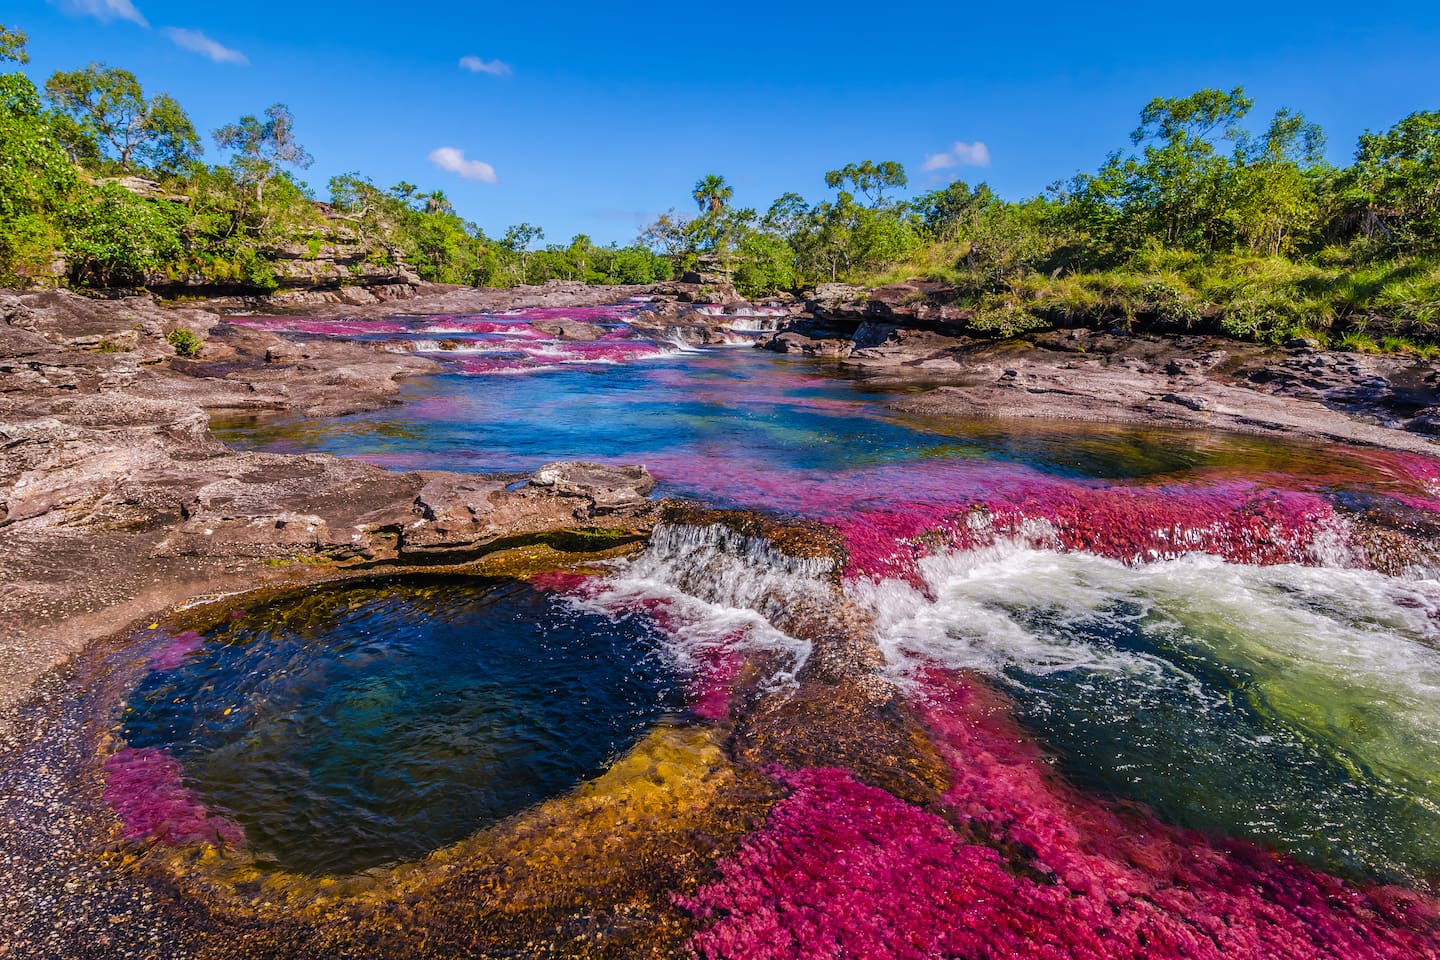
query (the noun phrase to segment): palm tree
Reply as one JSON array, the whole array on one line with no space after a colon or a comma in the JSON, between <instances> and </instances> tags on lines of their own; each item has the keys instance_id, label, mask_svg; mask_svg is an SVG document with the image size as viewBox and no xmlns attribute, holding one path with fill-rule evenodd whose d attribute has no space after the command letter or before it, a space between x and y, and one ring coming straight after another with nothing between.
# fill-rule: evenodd
<instances>
[{"instance_id":1,"label":"palm tree","mask_svg":"<svg viewBox=\"0 0 1440 960\"><path fill-rule=\"evenodd\" d=\"M733 196L733 190L722 176L710 174L697 181L693 189L692 194L701 212L717 212L724 208Z\"/></svg>"},{"instance_id":2,"label":"palm tree","mask_svg":"<svg viewBox=\"0 0 1440 960\"><path fill-rule=\"evenodd\" d=\"M436 190L425 196L426 213L448 213L453 212L453 205L442 190Z\"/></svg>"}]
</instances>

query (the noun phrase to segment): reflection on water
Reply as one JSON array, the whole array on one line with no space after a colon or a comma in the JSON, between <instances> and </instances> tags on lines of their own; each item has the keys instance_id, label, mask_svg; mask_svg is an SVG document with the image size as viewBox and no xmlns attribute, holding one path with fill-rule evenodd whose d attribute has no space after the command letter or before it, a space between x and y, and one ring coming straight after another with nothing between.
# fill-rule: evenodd
<instances>
[{"instance_id":1,"label":"reflection on water","mask_svg":"<svg viewBox=\"0 0 1440 960\"><path fill-rule=\"evenodd\" d=\"M334 420L277 419L216 422L221 435L234 445L286 451L329 451L399 468L519 473L560 458L647 464L662 492L835 522L849 552L845 590L873 618L877 636L898 676L930 663L977 672L1008 692L1021 719L1076 781L1107 796L1141 802L1171 823L1252 839L1346 875L1427 883L1440 874L1440 585L1417 570L1403 579L1350 569L1342 510L1433 513L1440 508L1440 463L1423 457L1257 437L1039 422L972 421L904 415L889 406L899 395L833 365L742 350L713 350L625 365L581 366L542 376L445 376L407 382L400 406ZM776 651L802 658L810 638L770 637L740 601L684 604L687 584L710 580L672 545L659 544L610 578L606 594L662 602L713 624L683 624L697 658L751 650L769 637ZM726 583L768 582L775 569L748 577L725 570Z\"/></svg>"},{"instance_id":2,"label":"reflection on water","mask_svg":"<svg viewBox=\"0 0 1440 960\"><path fill-rule=\"evenodd\" d=\"M184 785L216 814L232 817L260 862L305 872L349 872L419 855L560 793L604 769L675 704L672 671L643 625L575 612L525 583L437 579L330 589L253 611L208 633L203 644L180 641L178 656L165 649L150 660L153 671L131 697L121 729L133 758L143 762L162 750L183 766Z\"/></svg>"},{"instance_id":3,"label":"reflection on water","mask_svg":"<svg viewBox=\"0 0 1440 960\"><path fill-rule=\"evenodd\" d=\"M746 349L720 348L636 364L582 367L536 376L442 376L408 381L396 407L334 419L217 417L215 431L233 446L288 452L329 452L368 460L395 469L448 469L471 472L526 472L560 458L645 463L660 482L660 494L693 495L720 504L812 513L804 497L784 492L812 488L818 492L843 477L847 496L882 496L890 479L874 472L922 461L954 463L958 478L988 463L1076 479L1185 481L1235 475L1296 490L1356 486L1426 493L1384 457L1337 450L1333 445L1282 442L1273 438L1028 421L964 420L916 417L888 409L900 392L872 386L838 367Z\"/></svg>"}]
</instances>

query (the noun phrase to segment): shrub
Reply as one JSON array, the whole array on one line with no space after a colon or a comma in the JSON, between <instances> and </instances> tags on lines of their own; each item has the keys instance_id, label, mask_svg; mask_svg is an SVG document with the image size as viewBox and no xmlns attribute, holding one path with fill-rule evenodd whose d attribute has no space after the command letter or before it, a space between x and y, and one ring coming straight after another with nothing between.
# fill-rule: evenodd
<instances>
[{"instance_id":1,"label":"shrub","mask_svg":"<svg viewBox=\"0 0 1440 960\"><path fill-rule=\"evenodd\" d=\"M169 332L166 337L167 342L174 348L178 356L188 358L198 357L203 347L203 340L188 328L178 328Z\"/></svg>"}]
</instances>

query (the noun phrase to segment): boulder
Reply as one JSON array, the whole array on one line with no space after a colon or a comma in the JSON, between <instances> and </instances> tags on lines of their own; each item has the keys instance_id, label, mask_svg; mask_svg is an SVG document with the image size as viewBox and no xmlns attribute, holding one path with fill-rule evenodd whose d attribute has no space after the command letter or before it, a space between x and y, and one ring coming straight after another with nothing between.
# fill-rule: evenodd
<instances>
[{"instance_id":1,"label":"boulder","mask_svg":"<svg viewBox=\"0 0 1440 960\"><path fill-rule=\"evenodd\" d=\"M557 318L548 320L541 320L531 323L534 328L562 340L581 341L593 341L601 338L605 332L601 327L567 318Z\"/></svg>"},{"instance_id":2,"label":"boulder","mask_svg":"<svg viewBox=\"0 0 1440 960\"><path fill-rule=\"evenodd\" d=\"M648 504L648 496L655 488L655 481L644 466L614 466L582 461L566 461L546 465L536 472L529 481L531 486L550 490L562 496L583 498L593 503L593 513L609 513L642 507Z\"/></svg>"},{"instance_id":3,"label":"boulder","mask_svg":"<svg viewBox=\"0 0 1440 960\"><path fill-rule=\"evenodd\" d=\"M442 522L472 521L495 510L490 497L506 489L507 485L504 480L446 474L441 474L428 481L414 500L416 509L426 520Z\"/></svg>"}]
</instances>

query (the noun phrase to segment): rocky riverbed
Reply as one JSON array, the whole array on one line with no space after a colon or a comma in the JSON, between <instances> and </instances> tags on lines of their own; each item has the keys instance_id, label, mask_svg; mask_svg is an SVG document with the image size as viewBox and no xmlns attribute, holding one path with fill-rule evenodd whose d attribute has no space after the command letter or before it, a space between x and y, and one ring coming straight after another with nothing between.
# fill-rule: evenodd
<instances>
[{"instance_id":1,"label":"rocky riverbed","mask_svg":"<svg viewBox=\"0 0 1440 960\"><path fill-rule=\"evenodd\" d=\"M48 291L0 296L0 768L5 770L0 892L13 907L0 922L0 956L605 956L747 956L784 917L748 908L756 882L801 905L796 876L848 891L844 865L812 854L826 838L858 836L879 877L944 886L954 877L980 878L993 901L1055 914L1056 931L1125 916L1126 936L1184 938L1186 907L1107 903L1086 914L1103 876L1140 876L1149 860L1212 847L1129 811L1116 814L1042 776L991 691L967 677L920 676L921 698L885 674L876 618L840 577L868 543L877 571L897 562L871 517L847 528L655 500L646 468L563 462L508 476L389 470L338 457L233 451L213 437L210 415L249 412L336 416L395 404L402 380L441 371L435 360L349 340L283 337L225 315L244 304L163 306L143 298L104 302ZM135 682L127 647L224 616L227 595L275 596L321 582L437 570L529 577L595 608L625 610L624 587L564 570L635 552L648 541L651 565L665 566L684 595L758 611L767 626L808 644L802 666L787 675L782 652L701 657L689 710L704 723L661 724L599 780L418 862L340 881L279 875L215 857L213 847L171 850L124 840L91 767L115 733L96 725L96 710ZM1328 353L1303 342L1271 348L1212 339L1064 329L997 344L970 338L916 290L879 292L862 303L837 290L789 304L697 304L698 289L552 287L506 291L432 290L402 303L296 305L311 319L492 312L518 307L584 307L633 296L648 300L634 327L687 344L733 342L740 333L773 350L831 359L907 392L896 405L908 415L1089 421L1235 431L1356 444L1435 457L1436 366L1414 360ZM1241 931L1270 923L1243 891L1267 885L1306 902L1330 890L1338 938L1375 923L1374 956L1424 955L1438 940L1428 909L1404 894L1361 894L1318 875L1257 860L1237 868L1237 894L1198 874L1175 888L1212 883ZM1418 510L1397 520L1346 516L1369 567L1392 572L1435 561L1435 524ZM846 923L878 939L941 936L942 917L894 912L895 891L885 887ZM904 542L916 551L947 530L958 542L977 535L972 508L963 523L940 511ZM865 847L875 817L897 838L925 836L924 857ZM1123 490L1093 499L1125 526L1150 503ZM1076 818L1099 839L1074 848L1044 818ZM596 324L545 320L559 341L599 340ZM178 357L166 335L188 329L204 342L198 356ZM648 598L643 609L660 622L683 621L682 604ZM992 772L1013 794L971 796ZM1136 853L1124 845L1141 832L1156 850ZM821 916L803 936L831 936ZM892 926L870 931L866 911ZM694 940L698 917L717 921Z\"/></svg>"},{"instance_id":2,"label":"rocky riverbed","mask_svg":"<svg viewBox=\"0 0 1440 960\"><path fill-rule=\"evenodd\" d=\"M833 359L865 370L878 381L937 386L902 404L909 411L942 415L1126 423L1303 436L1430 453L1440 449L1440 362L1411 355L1372 355L1322 350L1312 341L1300 339L1274 347L1212 336L1078 327L1030 334L999 342L965 334L966 311L936 302L928 286L899 284L869 292L834 284L794 307L782 328L759 344L777 352Z\"/></svg>"},{"instance_id":3,"label":"rocky riverbed","mask_svg":"<svg viewBox=\"0 0 1440 960\"><path fill-rule=\"evenodd\" d=\"M210 413L294 410L326 417L390 404L403 378L438 371L434 361L349 343L292 341L228 324L226 316L197 307L163 307L144 297L104 302L56 291L0 296L0 623L0 710L12 707L38 677L97 637L194 597L328 576L338 567L465 561L516 540L539 542L562 530L636 523L643 529L650 483L642 471L551 470L542 483L423 473L398 474L332 457L234 453L210 436ZM584 299L573 293L550 291L450 294L412 310L499 309L516 302ZM187 329L205 341L200 357L178 357L166 334ZM590 302L615 296L612 291L592 291Z\"/></svg>"},{"instance_id":4,"label":"rocky riverbed","mask_svg":"<svg viewBox=\"0 0 1440 960\"><path fill-rule=\"evenodd\" d=\"M163 306L148 298L93 300L63 291L0 294L0 538L0 627L8 641L0 652L0 704L13 704L39 675L97 635L192 596L314 575L303 561L367 564L463 558L486 543L568 524L586 488L506 487L512 481L392 473L335 458L232 453L210 436L210 413L294 411L321 418L392 404L403 378L440 371L434 360L337 340L295 340L233 324L221 309L243 304ZM763 318L758 346L854 364L879 383L903 383L920 388L898 405L908 412L945 416L1072 420L1204 428L1342 441L1434 455L1440 448L1440 368L1434 361L1326 352L1305 341L1271 348L1210 337L1126 334L1078 328L994 343L964 336L948 308L931 306L921 288L885 288L860 299L852 288L823 289L812 298L757 311L751 304L695 305L699 290L680 287L604 288L554 284L513 290L430 289L402 302L293 305L312 318L497 312L523 306L580 307L637 296L655 301L636 321L640 328L698 343L721 342L740 319ZM166 334L188 329L205 342L198 357L178 357ZM599 331L576 323L554 332L563 339L588 339Z\"/></svg>"}]
</instances>

